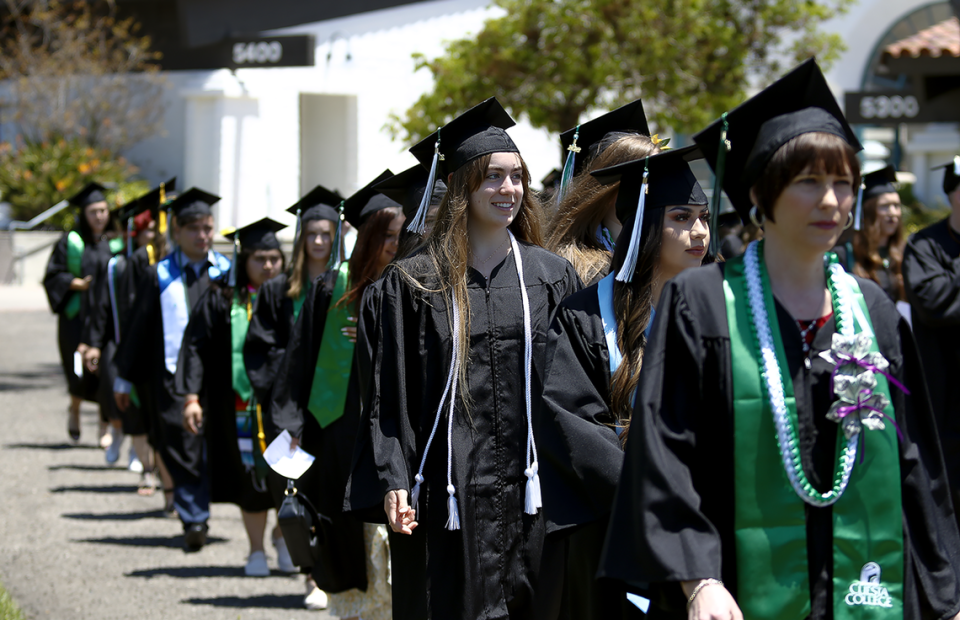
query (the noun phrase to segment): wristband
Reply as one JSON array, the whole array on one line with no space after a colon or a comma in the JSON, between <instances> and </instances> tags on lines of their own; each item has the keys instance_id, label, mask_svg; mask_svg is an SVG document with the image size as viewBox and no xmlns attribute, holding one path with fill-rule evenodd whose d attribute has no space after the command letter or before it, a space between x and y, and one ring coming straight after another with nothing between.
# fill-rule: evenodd
<instances>
[{"instance_id":1,"label":"wristband","mask_svg":"<svg viewBox=\"0 0 960 620\"><path fill-rule=\"evenodd\" d=\"M192 403L199 403L199 398L197 397L193 397L191 398L186 398L184 402L184 406L185 406Z\"/></svg>"},{"instance_id":2,"label":"wristband","mask_svg":"<svg viewBox=\"0 0 960 620\"><path fill-rule=\"evenodd\" d=\"M701 580L699 584L695 587L693 591L689 597L687 603L687 608L689 608L702 589L710 585L723 585L722 581L716 579L710 578Z\"/></svg>"}]
</instances>

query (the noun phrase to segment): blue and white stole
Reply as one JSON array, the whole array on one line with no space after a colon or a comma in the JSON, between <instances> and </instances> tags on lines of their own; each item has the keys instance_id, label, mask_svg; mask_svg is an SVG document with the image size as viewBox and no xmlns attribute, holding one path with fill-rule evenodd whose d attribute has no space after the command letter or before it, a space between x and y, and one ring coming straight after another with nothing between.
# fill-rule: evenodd
<instances>
[{"instance_id":1,"label":"blue and white stole","mask_svg":"<svg viewBox=\"0 0 960 620\"><path fill-rule=\"evenodd\" d=\"M190 308L183 268L188 263L180 250L178 249L156 263L159 286L164 346L164 365L171 374L175 374L184 332L189 320ZM211 250L207 257L209 279L215 280L230 270L231 262L227 257Z\"/></svg>"},{"instance_id":2,"label":"blue and white stole","mask_svg":"<svg viewBox=\"0 0 960 620\"><path fill-rule=\"evenodd\" d=\"M617 321L613 304L613 294L614 272L599 281L597 291L603 328L607 345L611 378L622 361L622 356L617 343ZM650 316L645 332L646 337L649 338L656 311L652 306Z\"/></svg>"}]
</instances>

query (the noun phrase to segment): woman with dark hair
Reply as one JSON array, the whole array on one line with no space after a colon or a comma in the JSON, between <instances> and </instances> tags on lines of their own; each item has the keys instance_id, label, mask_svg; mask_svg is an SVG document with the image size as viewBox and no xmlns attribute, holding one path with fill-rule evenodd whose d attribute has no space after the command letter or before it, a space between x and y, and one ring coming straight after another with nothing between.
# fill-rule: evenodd
<instances>
[{"instance_id":1,"label":"woman with dark hair","mask_svg":"<svg viewBox=\"0 0 960 620\"><path fill-rule=\"evenodd\" d=\"M560 301L581 286L570 263L541 248L540 209L528 190L529 174L516 146L504 130L515 123L492 97L460 116L411 149L434 178L446 178L447 192L440 206L435 225L422 250L387 267L381 286L381 303L374 336L374 363L345 506L369 519L386 519L391 529L394 619L438 618L529 617L532 613L544 534L534 428L534 398L542 384L546 330ZM421 233L427 205L425 200L410 224L412 232Z\"/></svg>"},{"instance_id":2,"label":"woman with dark hair","mask_svg":"<svg viewBox=\"0 0 960 620\"><path fill-rule=\"evenodd\" d=\"M905 242L900 198L895 186L896 172L892 165L863 176L861 221L859 226L854 225L853 245L854 259L853 274L876 282L894 302L906 301L901 267Z\"/></svg>"},{"instance_id":3,"label":"woman with dark hair","mask_svg":"<svg viewBox=\"0 0 960 620\"><path fill-rule=\"evenodd\" d=\"M829 252L852 214L859 178L858 143L815 62L810 60L694 137L741 217L763 224L764 238L730 261L684 272L665 285L644 359L621 478L616 494L599 575L650 593L652 618L953 618L960 608L960 582L956 573L960 544L921 367L908 326L887 296L873 282L848 275Z\"/></svg>"},{"instance_id":4,"label":"woman with dark hair","mask_svg":"<svg viewBox=\"0 0 960 620\"><path fill-rule=\"evenodd\" d=\"M266 576L270 574L263 545L268 509L273 507L273 501L265 485L266 464L261 456L267 444L260 430L262 413L253 396L253 390L244 365L242 350L251 316L254 299L263 283L280 273L284 267L284 258L275 233L285 226L268 217L225 234L239 249L228 283L214 282L192 312L183 339L176 375L177 392L184 396L183 425L188 432L198 434L202 431L206 447L206 465L209 472L210 501L216 503L233 503L240 507L251 550L244 570L247 576Z\"/></svg>"},{"instance_id":5,"label":"woman with dark hair","mask_svg":"<svg viewBox=\"0 0 960 620\"><path fill-rule=\"evenodd\" d=\"M597 283L564 300L551 326L547 346L547 364L540 429L542 485L547 528L554 538L566 542L565 575L560 602L565 618L636 618L643 614L627 600L624 589L595 579L620 470L645 349L661 291L668 280L682 271L698 266L706 259L710 239L708 201L686 161L700 157L696 147L676 150L593 172L601 184L619 183L617 217L625 225L618 238L611 273Z\"/></svg>"},{"instance_id":6,"label":"woman with dark hair","mask_svg":"<svg viewBox=\"0 0 960 620\"><path fill-rule=\"evenodd\" d=\"M52 312L58 315L58 341L63 371L67 380L70 399L68 410L68 434L74 442L80 439L80 405L83 400L98 402L98 383L96 374L85 368L81 360L86 348L81 342L83 327L88 315L92 299L93 280L103 264L115 253L122 251L123 239L111 239L108 235L112 224L116 229L116 222L112 218L104 193L106 188L96 183L90 183L69 199L69 203L79 209L78 223L74 230L64 234L55 246L47 265L43 283Z\"/></svg>"},{"instance_id":7,"label":"woman with dark hair","mask_svg":"<svg viewBox=\"0 0 960 620\"><path fill-rule=\"evenodd\" d=\"M360 401L355 360L356 318L364 291L376 280L397 251L397 242L404 219L399 205L372 188L393 174L387 171L343 202L343 218L359 231L351 260L334 266L314 282L290 338L271 397L270 416L277 431L288 431L296 444L318 459L295 485L330 522L323 558L316 561L314 566L301 566L301 570L310 570L317 587L328 594L327 613L338 617L376 620L390 617L389 563L385 527L364 523L343 512L343 497L360 416Z\"/></svg>"},{"instance_id":8,"label":"woman with dark hair","mask_svg":"<svg viewBox=\"0 0 960 620\"><path fill-rule=\"evenodd\" d=\"M551 232L546 247L572 263L586 286L594 284L607 275L621 227L616 211L618 184L602 185L589 173L593 171L644 158L660 152L659 142L651 140L641 101L637 100L561 134L561 142L569 151L559 195L559 205L551 223Z\"/></svg>"}]
</instances>

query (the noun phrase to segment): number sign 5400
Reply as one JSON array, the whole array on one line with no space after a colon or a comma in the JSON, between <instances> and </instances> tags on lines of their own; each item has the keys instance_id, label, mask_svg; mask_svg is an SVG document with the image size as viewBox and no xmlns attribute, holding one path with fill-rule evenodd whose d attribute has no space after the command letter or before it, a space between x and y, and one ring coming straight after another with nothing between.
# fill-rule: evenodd
<instances>
[{"instance_id":1,"label":"number sign 5400","mask_svg":"<svg viewBox=\"0 0 960 620\"><path fill-rule=\"evenodd\" d=\"M240 65L257 63L255 64L278 63L282 58L283 52L283 48L280 42L276 41L268 42L263 41L257 42L244 43L240 42L234 44L233 49L233 63Z\"/></svg>"}]
</instances>

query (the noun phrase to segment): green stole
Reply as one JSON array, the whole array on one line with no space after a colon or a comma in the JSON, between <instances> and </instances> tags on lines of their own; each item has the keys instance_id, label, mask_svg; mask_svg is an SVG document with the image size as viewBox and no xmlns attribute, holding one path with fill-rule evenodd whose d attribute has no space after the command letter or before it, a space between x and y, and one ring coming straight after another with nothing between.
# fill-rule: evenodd
<instances>
[{"instance_id":1,"label":"green stole","mask_svg":"<svg viewBox=\"0 0 960 620\"><path fill-rule=\"evenodd\" d=\"M76 278L82 278L82 259L85 247L85 244L80 234L76 231L70 231L67 236L67 270ZM72 291L68 302L65 308L65 313L68 319L72 319L79 313L81 305L81 299L79 291Z\"/></svg>"},{"instance_id":2,"label":"green stole","mask_svg":"<svg viewBox=\"0 0 960 620\"><path fill-rule=\"evenodd\" d=\"M331 301L324 327L321 344L316 363L309 399L308 408L322 428L329 426L343 415L355 344L349 341L339 330L348 325L349 310L339 303L346 291L349 271L349 265L345 262L339 267Z\"/></svg>"},{"instance_id":3,"label":"green stole","mask_svg":"<svg viewBox=\"0 0 960 620\"><path fill-rule=\"evenodd\" d=\"M250 292L250 297L246 304L241 303L238 293L234 293L230 314L231 342L231 355L232 386L235 393L245 402L249 402L253 392L251 384L245 368L243 350L251 316L251 304L255 298L256 292Z\"/></svg>"},{"instance_id":4,"label":"green stole","mask_svg":"<svg viewBox=\"0 0 960 620\"><path fill-rule=\"evenodd\" d=\"M738 601L745 619L797 619L806 617L811 611L807 557L805 504L791 486L782 463L772 409L763 383L758 338L749 313L744 258L738 257L726 262L724 288L731 346L734 407L735 525ZM884 430L861 430L860 454L845 492L833 506L833 606L835 619L890 619L903 617L903 543L899 453L896 430L888 421ZM765 305L783 381L790 424L797 428L796 402L777 320L775 307L761 252L759 257ZM865 301L855 279L843 273L842 280L848 298L858 305L866 326L855 320L855 331L873 331ZM874 392L890 396L886 377L876 372L877 386ZM837 454L841 454L847 439L838 427ZM894 410L890 403L883 412L893 420ZM870 351L878 351L875 338Z\"/></svg>"},{"instance_id":5,"label":"green stole","mask_svg":"<svg viewBox=\"0 0 960 620\"><path fill-rule=\"evenodd\" d=\"M308 281L306 286L302 287L300 295L295 299L293 301L294 317L294 321L298 318L303 305L305 301L306 297L309 293L313 283Z\"/></svg>"}]
</instances>

